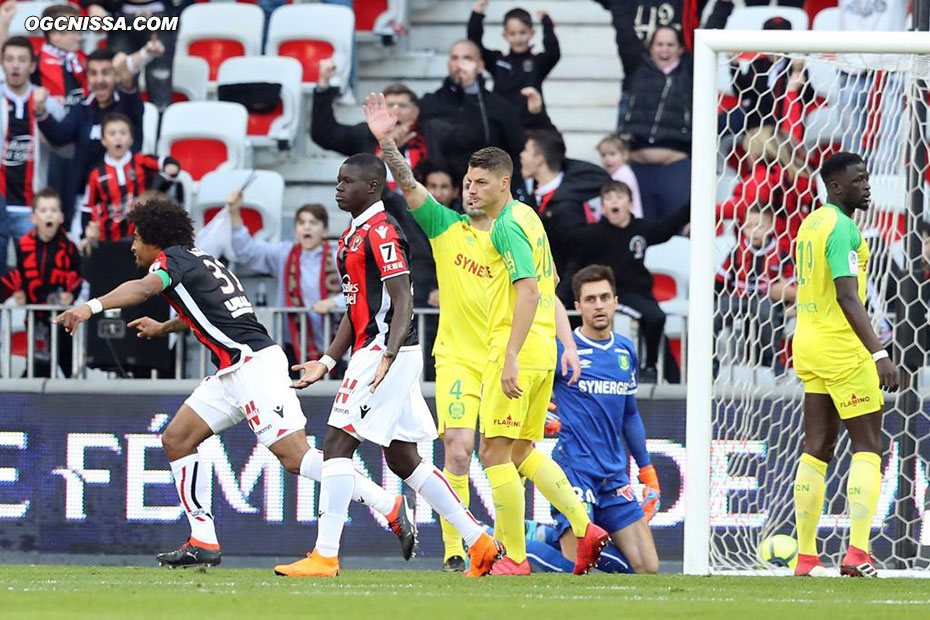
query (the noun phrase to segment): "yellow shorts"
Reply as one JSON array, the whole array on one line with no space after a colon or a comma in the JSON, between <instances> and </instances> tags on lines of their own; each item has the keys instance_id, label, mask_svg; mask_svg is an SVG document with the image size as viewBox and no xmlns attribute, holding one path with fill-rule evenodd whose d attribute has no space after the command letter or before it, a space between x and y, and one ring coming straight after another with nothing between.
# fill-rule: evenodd
<instances>
[{"instance_id":1,"label":"yellow shorts","mask_svg":"<svg viewBox=\"0 0 930 620\"><path fill-rule=\"evenodd\" d=\"M435 398L437 413L439 435L442 437L446 428L458 428L475 429L478 420L481 391L482 369L473 365L459 362L440 361L436 367L436 393Z\"/></svg>"},{"instance_id":2,"label":"yellow shorts","mask_svg":"<svg viewBox=\"0 0 930 620\"><path fill-rule=\"evenodd\" d=\"M510 399L503 392L501 385L502 365L497 361L488 363L483 376L480 410L481 432L488 437L505 437L539 442L543 438L547 412L552 393L555 371L540 369L519 369L518 382L524 393L519 399Z\"/></svg>"},{"instance_id":3,"label":"yellow shorts","mask_svg":"<svg viewBox=\"0 0 930 620\"><path fill-rule=\"evenodd\" d=\"M841 419L849 419L881 410L884 403L884 397L881 390L877 370L873 361L870 359L857 366L827 377L805 371L797 371L797 375L804 383L806 393L819 394L829 394Z\"/></svg>"}]
</instances>

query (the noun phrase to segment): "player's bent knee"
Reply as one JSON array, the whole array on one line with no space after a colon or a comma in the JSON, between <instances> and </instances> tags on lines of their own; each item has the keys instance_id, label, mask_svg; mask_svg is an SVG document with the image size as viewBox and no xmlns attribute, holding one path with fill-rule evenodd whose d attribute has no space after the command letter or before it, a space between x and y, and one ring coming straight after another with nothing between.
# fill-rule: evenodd
<instances>
[{"instance_id":1,"label":"player's bent knee","mask_svg":"<svg viewBox=\"0 0 930 620\"><path fill-rule=\"evenodd\" d=\"M479 457L483 465L487 467L504 464L511 461L512 447L512 440L502 441L506 438L486 438L481 441L479 448Z\"/></svg>"},{"instance_id":2,"label":"player's bent knee","mask_svg":"<svg viewBox=\"0 0 930 620\"><path fill-rule=\"evenodd\" d=\"M173 461L184 457L195 452L198 444L180 425L169 425L163 433L161 439L163 448L169 461Z\"/></svg>"},{"instance_id":3,"label":"player's bent knee","mask_svg":"<svg viewBox=\"0 0 930 620\"><path fill-rule=\"evenodd\" d=\"M471 460L471 453L457 447L460 449L453 450L447 449L445 455L445 468L453 473L457 475L465 475L468 473Z\"/></svg>"}]
</instances>

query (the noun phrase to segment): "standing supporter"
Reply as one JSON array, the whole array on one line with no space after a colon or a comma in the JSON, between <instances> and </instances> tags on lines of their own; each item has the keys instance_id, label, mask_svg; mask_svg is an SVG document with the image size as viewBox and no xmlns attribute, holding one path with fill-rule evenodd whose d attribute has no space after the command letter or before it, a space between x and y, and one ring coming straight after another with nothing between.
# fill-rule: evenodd
<instances>
[{"instance_id":1,"label":"standing supporter","mask_svg":"<svg viewBox=\"0 0 930 620\"><path fill-rule=\"evenodd\" d=\"M714 323L715 332L719 332L725 325L732 326L735 319L742 319L744 329L748 330L750 324L755 325L757 330L755 341L750 346L760 353L762 365L772 367L781 333L775 327L776 312L770 296L776 284L784 285L792 280L793 270L790 256L781 249L775 237L774 214L770 209L753 204L747 211L737 244L726 261L717 271L715 286L718 297Z\"/></svg>"},{"instance_id":2,"label":"standing supporter","mask_svg":"<svg viewBox=\"0 0 930 620\"><path fill-rule=\"evenodd\" d=\"M102 134L101 143L106 150L103 162L90 172L83 211L90 220L85 231L85 249L98 240L103 241L119 241L131 236L134 231L128 216L138 197L148 190L159 191L183 204L183 190L176 180L181 164L172 157L156 157L130 151L133 140L132 125L129 118L119 113L110 113L104 117L101 123Z\"/></svg>"},{"instance_id":3,"label":"standing supporter","mask_svg":"<svg viewBox=\"0 0 930 620\"><path fill-rule=\"evenodd\" d=\"M335 62L331 59L320 61L320 72L312 103L310 130L311 139L321 147L346 155L362 152L380 154L380 148L377 141L371 134L364 122L353 125L340 124L333 113L333 104L338 94L338 88L329 85L336 68ZM398 83L385 87L384 94L397 118L395 140L410 164L415 167L422 161L428 159L439 166L444 164L444 141L449 128L443 123L436 120L421 121L415 93L405 85ZM394 184L389 178L389 186Z\"/></svg>"},{"instance_id":4,"label":"standing supporter","mask_svg":"<svg viewBox=\"0 0 930 620\"><path fill-rule=\"evenodd\" d=\"M37 67L32 76L33 83L48 90L51 97L57 98L65 107L66 111L73 105L77 105L88 93L86 69L86 55L80 48L82 34L78 31L64 31L50 30L44 32L45 41L39 53ZM80 11L72 4L61 4L48 7L42 12L42 17L56 18L80 17Z\"/></svg>"},{"instance_id":5,"label":"standing supporter","mask_svg":"<svg viewBox=\"0 0 930 620\"><path fill-rule=\"evenodd\" d=\"M580 266L577 251L577 245L571 233L597 220L600 214L600 188L611 179L608 174L593 164L565 158L565 145L560 135L552 131L529 131L525 147L520 156L522 174L526 180L530 205L535 206L549 237L556 269L561 279L558 289L559 298L567 304L572 302L570 281L572 274Z\"/></svg>"},{"instance_id":6,"label":"standing supporter","mask_svg":"<svg viewBox=\"0 0 930 620\"><path fill-rule=\"evenodd\" d=\"M611 13L612 22L616 32L617 47L622 51L627 42L619 31L631 29L643 45L650 40L659 28L668 26L682 33L685 44L690 49L693 44L693 31L699 27L700 19L709 0L595 0ZM705 24L705 28L723 28L733 8L732 0L717 0Z\"/></svg>"},{"instance_id":7,"label":"standing supporter","mask_svg":"<svg viewBox=\"0 0 930 620\"><path fill-rule=\"evenodd\" d=\"M602 166L612 179L626 184L631 190L633 205L632 213L634 217L643 218L643 211L638 182L629 162L630 158L630 145L618 134L614 133L605 137L598 143L597 148Z\"/></svg>"},{"instance_id":8,"label":"standing supporter","mask_svg":"<svg viewBox=\"0 0 930 620\"><path fill-rule=\"evenodd\" d=\"M617 294L620 304L620 311L638 320L642 336L645 341L645 353L639 377L641 383L654 383L657 378L658 353L664 331L666 316L653 294L653 277L644 264L646 251L649 246L664 243L680 231L690 218L690 205L681 208L670 218L659 220L633 218L631 192L627 186L617 181L608 181L600 191L604 214L600 221L572 234L571 238L584 265L597 263L611 267L617 278ZM666 378L674 382L676 372L666 372Z\"/></svg>"},{"instance_id":9,"label":"standing supporter","mask_svg":"<svg viewBox=\"0 0 930 620\"><path fill-rule=\"evenodd\" d=\"M122 113L130 119L134 138L132 151L137 153L142 143L143 102L138 92L133 86L133 73L130 69L128 59L125 54L116 54L107 48L93 51L88 57L87 66L88 83L91 93L78 105L73 106L62 120L44 114L44 108L37 108L36 113L41 131L51 144L58 146L74 144L75 156L62 193L62 199L67 221L74 215L77 199L86 187L91 170L104 160L105 149L101 142L101 122L104 116L113 112ZM161 44L157 40L147 43L145 49L147 54L155 56L164 52ZM134 56L141 56L141 51Z\"/></svg>"},{"instance_id":10,"label":"standing supporter","mask_svg":"<svg viewBox=\"0 0 930 620\"><path fill-rule=\"evenodd\" d=\"M172 81L172 72L176 38L176 31L160 30L157 35L147 30L128 30L122 31L114 29L107 33L107 48L117 53L131 54L137 50L142 50L141 54L130 57L129 68L134 75L145 69L145 81L148 98L161 112L172 103L173 92ZM178 13L173 2L169 0L82 0L91 15L111 15L115 18L124 17L129 24L139 15L164 18L173 16ZM152 41L159 41L160 53L153 53L148 44Z\"/></svg>"},{"instance_id":11,"label":"standing supporter","mask_svg":"<svg viewBox=\"0 0 930 620\"><path fill-rule=\"evenodd\" d=\"M16 241L16 266L0 282L2 299L12 296L18 304L34 304L71 305L79 294L82 284L80 255L76 246L68 237L62 227L64 217L59 196L54 189L42 189L35 195L30 220L35 227ZM37 377L51 377L51 342L49 316L48 312L36 312L34 323L34 359L33 374ZM71 377L71 339L62 334L57 340L58 366L66 377Z\"/></svg>"},{"instance_id":12,"label":"standing supporter","mask_svg":"<svg viewBox=\"0 0 930 620\"><path fill-rule=\"evenodd\" d=\"M35 70L36 59L34 50L28 39L21 37L11 37L2 44L2 66L6 81L2 87L3 96L0 100L0 131L3 137L3 156L0 162L0 192L6 200L6 225L0 232L0 257L5 259L9 238L17 239L32 229L31 214L36 193L47 185L48 149L43 146L36 120L46 109L47 90L31 85L30 76ZM60 118L65 112L57 99L48 103L48 112Z\"/></svg>"},{"instance_id":13,"label":"standing supporter","mask_svg":"<svg viewBox=\"0 0 930 620\"><path fill-rule=\"evenodd\" d=\"M232 226L232 247L236 254L238 262L266 274L275 276L278 281L277 307L311 308L315 311L307 313L306 330L306 351L298 353L300 345L300 322L298 313L287 314L284 351L293 365L304 359L318 359L328 344L324 338L326 313L345 311L340 276L336 266L336 244L327 240L329 216L324 206L317 204L304 204L296 211L294 226L295 242L285 241L270 242L252 237L242 222L241 211L243 196L242 191L234 191L227 199Z\"/></svg>"},{"instance_id":14,"label":"standing supporter","mask_svg":"<svg viewBox=\"0 0 930 620\"><path fill-rule=\"evenodd\" d=\"M479 46L484 65L494 80L494 93L503 97L520 110L525 129L551 128L552 124L545 110L535 113L528 109L526 98L526 89L533 88L542 94L542 83L560 59L560 46L554 30L553 21L545 11L538 11L537 15L543 29L543 50L537 53L532 51L531 40L535 34L530 13L521 8L510 9L505 15L503 37L510 46L508 53L486 49L482 43L485 12L490 0L478 0L470 17L467 32L468 39Z\"/></svg>"},{"instance_id":15,"label":"standing supporter","mask_svg":"<svg viewBox=\"0 0 930 620\"><path fill-rule=\"evenodd\" d=\"M484 67L480 50L474 42L462 39L451 46L447 64L449 75L437 91L425 95L419 100L420 120L441 119L453 128L447 139L446 163L452 168L453 174L458 178L464 175L468 160L474 151L487 146L496 146L504 150L516 161L524 145L523 128L519 112L505 99L486 89L480 74Z\"/></svg>"}]
</instances>

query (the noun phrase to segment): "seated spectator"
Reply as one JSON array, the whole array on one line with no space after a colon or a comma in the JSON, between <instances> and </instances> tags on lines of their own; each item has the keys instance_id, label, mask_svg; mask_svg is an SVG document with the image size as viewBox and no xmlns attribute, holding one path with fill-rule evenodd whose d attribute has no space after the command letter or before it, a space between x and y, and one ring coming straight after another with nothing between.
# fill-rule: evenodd
<instances>
[{"instance_id":1,"label":"seated spectator","mask_svg":"<svg viewBox=\"0 0 930 620\"><path fill-rule=\"evenodd\" d=\"M177 31L160 30L157 35L147 30L121 30L113 29L107 33L107 48L115 53L130 54L128 68L134 76L145 69L145 81L148 100L162 111L172 103L173 97L172 75ZM162 18L175 16L180 13L175 3L158 0L90 0L87 4L88 14L104 16L109 14L115 18L125 17L128 24L139 14ZM158 53L152 53L152 44L157 44ZM141 54L132 54L139 49Z\"/></svg>"},{"instance_id":2,"label":"seated spectator","mask_svg":"<svg viewBox=\"0 0 930 620\"><path fill-rule=\"evenodd\" d=\"M653 294L653 277L644 264L646 251L649 246L664 243L681 230L690 220L690 205L681 208L671 217L664 220L638 219L632 217L632 191L622 182L610 180L601 189L603 216L600 221L572 234L582 265L599 264L610 266L617 277L617 293L621 311L639 321L641 339L645 341L645 355L641 357L640 383L654 383L657 378L658 353L664 331L666 316ZM675 383L675 373L669 372L674 366L673 358L666 354L666 378Z\"/></svg>"},{"instance_id":3,"label":"seated spectator","mask_svg":"<svg viewBox=\"0 0 930 620\"><path fill-rule=\"evenodd\" d=\"M542 83L560 59L560 49L551 18L545 11L538 11L537 15L543 28L543 50L535 54L531 48L531 41L535 33L529 12L521 8L510 9L504 16L504 26L503 37L510 46L508 54L485 48L482 43L484 31L483 23L489 0L478 0L470 17L466 37L480 47L483 64L492 76L494 84L493 92L503 97L520 110L525 129L549 129L554 128L543 106L541 111L532 111L528 109L525 90L532 87L542 94Z\"/></svg>"},{"instance_id":4,"label":"seated spectator","mask_svg":"<svg viewBox=\"0 0 930 620\"><path fill-rule=\"evenodd\" d=\"M298 313L288 313L285 334L285 351L292 364L319 358L329 344L324 339L324 315L334 311L344 311L345 307L336 260L337 243L327 240L329 217L324 206L317 204L305 204L296 211L294 230L295 242L287 241L270 242L252 237L242 222L241 211L243 196L242 191L235 191L226 198L232 225L232 246L237 255L237 261L262 273L275 276L278 281L277 307L313 308L307 315L306 351L297 355L300 339L300 321Z\"/></svg>"},{"instance_id":5,"label":"seated spectator","mask_svg":"<svg viewBox=\"0 0 930 620\"><path fill-rule=\"evenodd\" d=\"M32 207L36 193L47 185L48 161L48 152L36 127L35 119L46 110L45 104L48 94L43 88L32 86L29 76L35 71L36 59L34 50L28 39L18 36L7 39L0 48L5 82L2 87L3 96L0 100L0 128L3 138L3 157L0 161L0 192L5 200L5 224L0 233L0 255L5 263L10 239L18 239L33 228L31 220ZM49 102L48 112L62 118L64 111L62 105L55 99Z\"/></svg>"},{"instance_id":6,"label":"seated spectator","mask_svg":"<svg viewBox=\"0 0 930 620\"><path fill-rule=\"evenodd\" d=\"M624 71L624 94L629 96L629 104L620 121L620 133L629 141L631 149L631 166L639 183L645 218L662 218L675 212L689 200L690 186L691 117L693 69L691 56L685 50L681 33L670 27L664 26L657 29L650 41L648 52L642 50L637 37L631 26L625 36L628 40L628 48L620 50Z\"/></svg>"},{"instance_id":7,"label":"seated spectator","mask_svg":"<svg viewBox=\"0 0 930 620\"><path fill-rule=\"evenodd\" d=\"M633 204L632 213L634 217L643 218L642 206L638 183L636 177L629 164L630 152L629 144L618 134L614 133L607 136L598 143L597 148L602 166L612 179L626 184L631 189Z\"/></svg>"},{"instance_id":8,"label":"seated spectator","mask_svg":"<svg viewBox=\"0 0 930 620\"><path fill-rule=\"evenodd\" d=\"M134 228L128 216L135 203L135 199L149 189L162 192L180 204L184 203L183 188L176 179L181 167L177 160L169 156L160 158L130 151L133 141L132 123L128 117L119 113L109 113L101 121L102 134L101 143L106 150L103 162L90 172L83 211L88 222L85 231L85 253L97 241L119 241L133 235Z\"/></svg>"},{"instance_id":9,"label":"seated spectator","mask_svg":"<svg viewBox=\"0 0 930 620\"><path fill-rule=\"evenodd\" d=\"M80 254L75 244L68 238L63 229L64 217L58 192L51 189L43 189L36 193L30 218L34 227L16 242L16 268L10 271L0 282L3 300L12 296L18 304L44 304L70 306L78 296L82 286ZM34 328L34 361L33 372L35 377L51 377L50 331L52 314L43 311L35 313ZM66 377L71 377L72 361L71 338L61 330L57 339L58 366Z\"/></svg>"},{"instance_id":10,"label":"seated spectator","mask_svg":"<svg viewBox=\"0 0 930 620\"><path fill-rule=\"evenodd\" d=\"M36 106L36 116L41 132L53 146L60 147L74 144L74 159L61 194L67 222L71 222L73 235L80 235L81 220L77 217L70 221L80 210L79 198L86 188L90 172L103 161L105 149L100 142L101 134L101 121L108 113L117 112L124 114L131 120L134 139L131 151L138 152L142 143L143 102L133 84L133 75L128 57L124 54L116 54L110 49L99 49L89 54L87 62L87 78L91 94L78 105L72 106L65 117L60 120L45 114L44 101ZM150 56L159 56L164 50L159 41L155 40L134 55L138 59L132 63L134 67L141 66L141 56L143 51Z\"/></svg>"},{"instance_id":11,"label":"seated spectator","mask_svg":"<svg viewBox=\"0 0 930 620\"><path fill-rule=\"evenodd\" d=\"M521 170L526 183L527 203L536 208L549 236L553 258L560 281L557 292L563 303L569 304L574 302L571 287L571 277L580 265L576 253L577 243L572 237L572 233L597 220L600 214L600 189L610 178L606 172L593 164L565 158L565 145L560 135L553 131L530 131L525 146L520 155Z\"/></svg>"},{"instance_id":12,"label":"seated spectator","mask_svg":"<svg viewBox=\"0 0 930 620\"><path fill-rule=\"evenodd\" d=\"M338 89L329 85L336 68L335 62L331 59L320 61L320 72L312 103L310 134L314 142L323 148L347 155L363 152L376 154L380 153L380 146L364 122L353 125L340 124L336 119L333 110L333 104L338 94ZM403 84L398 83L387 86L383 92L387 103L397 118L397 129L394 141L413 167L427 159L438 165L444 165L444 141L449 129L444 122L433 120L421 121L415 93ZM389 176L388 182L393 191L393 179Z\"/></svg>"},{"instance_id":13,"label":"seated spectator","mask_svg":"<svg viewBox=\"0 0 930 620\"><path fill-rule=\"evenodd\" d=\"M449 75L437 91L425 95L419 100L420 122L436 118L447 123L451 129L450 134L445 138L446 150L446 163L457 178L464 176L468 160L473 152L487 146L496 146L508 152L516 164L524 144L522 122L518 111L507 100L487 90L480 75L484 67L479 47L473 41L461 40L451 46L447 64Z\"/></svg>"},{"instance_id":14,"label":"seated spectator","mask_svg":"<svg viewBox=\"0 0 930 620\"><path fill-rule=\"evenodd\" d=\"M717 271L715 288L718 295L715 313L715 332L719 332L724 326L733 326L736 320L741 320L744 334L735 340L747 342L751 324L756 330L755 336L740 353L743 364L758 355L762 365L772 367L783 330L774 323L782 314L775 315L773 301L786 297L785 287L793 279L793 264L790 257L782 251L775 237L774 214L769 208L754 204L747 210L743 224L740 228L738 243L722 266Z\"/></svg>"}]
</instances>

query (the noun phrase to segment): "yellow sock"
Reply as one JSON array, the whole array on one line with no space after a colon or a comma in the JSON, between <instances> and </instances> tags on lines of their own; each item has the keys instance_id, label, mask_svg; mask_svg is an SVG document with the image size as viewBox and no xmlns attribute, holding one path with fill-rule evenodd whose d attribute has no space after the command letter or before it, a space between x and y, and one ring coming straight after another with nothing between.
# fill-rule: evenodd
<instances>
[{"instance_id":1,"label":"yellow sock","mask_svg":"<svg viewBox=\"0 0 930 620\"><path fill-rule=\"evenodd\" d=\"M465 553L461 536L457 529L444 519L440 517L440 522L444 547L444 562L453 556L459 556L465 559ZM466 508L469 504L470 496L469 479L469 475L456 475L444 468L443 473L450 485L462 501Z\"/></svg>"},{"instance_id":2,"label":"yellow sock","mask_svg":"<svg viewBox=\"0 0 930 620\"><path fill-rule=\"evenodd\" d=\"M534 449L519 467L519 473L531 480L556 509L568 519L576 537L583 537L590 519L588 514L559 465L549 457Z\"/></svg>"},{"instance_id":3,"label":"yellow sock","mask_svg":"<svg viewBox=\"0 0 930 620\"><path fill-rule=\"evenodd\" d=\"M516 468L511 462L486 468L486 472L492 491L496 514L495 526L498 537L504 545L508 556L516 563L522 563L526 558L526 547L524 529L525 501L525 491Z\"/></svg>"},{"instance_id":4,"label":"yellow sock","mask_svg":"<svg viewBox=\"0 0 930 620\"><path fill-rule=\"evenodd\" d=\"M825 490L826 463L807 453L803 453L799 459L794 488L795 516L799 549L799 553L807 555L818 555L817 542L817 529L819 520L823 510Z\"/></svg>"},{"instance_id":5,"label":"yellow sock","mask_svg":"<svg viewBox=\"0 0 930 620\"><path fill-rule=\"evenodd\" d=\"M850 523L850 545L868 553L871 534L871 526L876 510L881 484L881 457L877 454L869 452L858 452L853 454L847 484L847 498L849 505Z\"/></svg>"}]
</instances>

